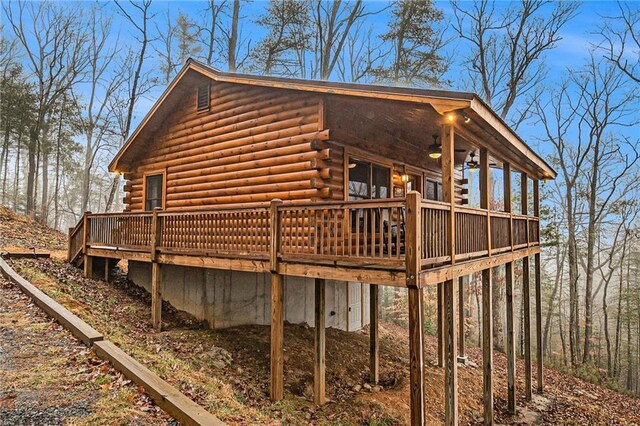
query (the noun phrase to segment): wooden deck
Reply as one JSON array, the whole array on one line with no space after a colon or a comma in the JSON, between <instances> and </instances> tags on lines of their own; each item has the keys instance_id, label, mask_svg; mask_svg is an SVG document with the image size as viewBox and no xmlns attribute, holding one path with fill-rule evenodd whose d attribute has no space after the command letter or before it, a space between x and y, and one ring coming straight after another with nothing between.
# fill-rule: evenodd
<instances>
[{"instance_id":1,"label":"wooden deck","mask_svg":"<svg viewBox=\"0 0 640 426\"><path fill-rule=\"evenodd\" d=\"M407 252L419 254L417 286L421 287L539 253L538 217L458 206L454 206L454 221L451 223L451 204L419 199L417 208L408 210L407 199L389 199L351 202L285 203L275 200L269 204L188 211L160 211L136 213L86 214L78 225L70 231L69 261L79 261L83 256L125 259L166 264L257 272L274 272L287 275L354 281L382 285L407 286ZM450 222L455 228L453 245L449 238Z\"/></svg>"}]
</instances>

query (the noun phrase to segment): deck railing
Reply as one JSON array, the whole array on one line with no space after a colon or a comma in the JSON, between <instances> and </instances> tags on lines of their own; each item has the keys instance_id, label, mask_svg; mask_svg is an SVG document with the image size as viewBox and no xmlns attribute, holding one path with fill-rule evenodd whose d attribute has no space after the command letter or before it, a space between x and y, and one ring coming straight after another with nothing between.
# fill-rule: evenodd
<instances>
[{"instance_id":1,"label":"deck railing","mask_svg":"<svg viewBox=\"0 0 640 426\"><path fill-rule=\"evenodd\" d=\"M278 222L280 226L280 237L277 253L284 259L297 259L364 264L401 266L404 261L404 200L389 199L330 203L317 203L278 206Z\"/></svg>"},{"instance_id":2,"label":"deck railing","mask_svg":"<svg viewBox=\"0 0 640 426\"><path fill-rule=\"evenodd\" d=\"M241 257L269 259L272 250L276 250L276 255L280 260L320 263L401 268L405 265L406 207L406 199L384 199L376 200L295 204L278 202L251 207L214 209L195 211L162 211L138 213L86 214L87 232L85 245L95 248L105 247L114 249L204 256ZM455 205L455 261L461 261L521 248L538 243L538 218ZM421 242L420 261L421 269L451 262L450 223L451 206L442 202L422 200L420 204L420 221L418 233ZM76 228L70 240L70 254L83 249L83 233ZM271 241L275 234L277 241Z\"/></svg>"}]
</instances>

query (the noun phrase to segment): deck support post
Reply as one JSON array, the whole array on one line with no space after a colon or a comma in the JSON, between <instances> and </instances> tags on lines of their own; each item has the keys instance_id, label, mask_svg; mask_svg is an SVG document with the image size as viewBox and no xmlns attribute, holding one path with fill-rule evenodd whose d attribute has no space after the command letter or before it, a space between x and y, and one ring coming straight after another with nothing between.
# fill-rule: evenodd
<instances>
[{"instance_id":1,"label":"deck support post","mask_svg":"<svg viewBox=\"0 0 640 426\"><path fill-rule=\"evenodd\" d=\"M467 363L466 349L465 328L465 285L466 277L461 275L458 279L458 323L459 329L458 334L458 362L465 364Z\"/></svg>"},{"instance_id":2,"label":"deck support post","mask_svg":"<svg viewBox=\"0 0 640 426\"><path fill-rule=\"evenodd\" d=\"M93 277L93 257L85 254L84 257L84 274L85 278L92 279Z\"/></svg>"},{"instance_id":3,"label":"deck support post","mask_svg":"<svg viewBox=\"0 0 640 426\"><path fill-rule=\"evenodd\" d=\"M152 323L155 330L160 332L162 328L162 270L161 264L157 260L157 248L161 243L161 219L158 215L161 210L159 207L155 207L152 213L152 228L150 246L150 255L152 262L152 278L151 282L152 286L151 295L152 295L151 310Z\"/></svg>"},{"instance_id":4,"label":"deck support post","mask_svg":"<svg viewBox=\"0 0 640 426\"><path fill-rule=\"evenodd\" d=\"M445 372L445 425L458 425L458 412L457 377L457 338L456 340L457 328L456 321L458 313L456 308L457 302L457 297L456 292L458 283L454 280L448 280L443 283L443 288L445 303L444 342Z\"/></svg>"},{"instance_id":5,"label":"deck support post","mask_svg":"<svg viewBox=\"0 0 640 426\"><path fill-rule=\"evenodd\" d=\"M409 331L410 371L410 393L411 415L411 425L418 426L424 425L425 418L424 413L424 363L423 352L424 348L423 319L423 289L415 287L408 287Z\"/></svg>"},{"instance_id":6,"label":"deck support post","mask_svg":"<svg viewBox=\"0 0 640 426\"><path fill-rule=\"evenodd\" d=\"M523 295L524 335L525 392L526 400L529 401L532 399L532 374L531 351L531 332L530 299L530 260L528 256L522 259L523 276ZM523 215L528 215L528 176L524 171L521 175L521 199L522 205L521 209ZM529 242L529 228L527 225L527 242Z\"/></svg>"},{"instance_id":7,"label":"deck support post","mask_svg":"<svg viewBox=\"0 0 640 426\"><path fill-rule=\"evenodd\" d=\"M509 262L505 264L505 281L506 299L505 303L506 311L506 340L505 338L507 369L507 407L510 414L516 414L516 348L515 337L514 314L514 291L513 262ZM510 163L506 162L503 165L503 175L504 211L509 214L509 226L508 230L509 244L513 251L513 229L512 222L513 220L511 167Z\"/></svg>"},{"instance_id":8,"label":"deck support post","mask_svg":"<svg viewBox=\"0 0 640 426\"><path fill-rule=\"evenodd\" d=\"M492 425L494 421L494 404L493 379L492 375L494 370L493 359L493 288L493 272L491 268L487 268L482 271L482 326L483 368L483 387L484 421L484 425ZM486 232L485 237L488 256L492 255L492 247L491 218L490 213L491 207L490 203L491 197L491 171L490 167L489 152L485 147L480 150L480 207L486 210L487 214L486 221Z\"/></svg>"},{"instance_id":9,"label":"deck support post","mask_svg":"<svg viewBox=\"0 0 640 426\"><path fill-rule=\"evenodd\" d=\"M537 389L538 393L542 394L544 390L543 354L542 323L542 300L541 277L541 257L540 253L535 253L535 289L536 293L535 297L536 311L536 335L537 343L536 347L537 353ZM538 217L537 230L538 244L540 241L540 209L539 186L539 181L535 179L533 183L534 199L534 216Z\"/></svg>"},{"instance_id":10,"label":"deck support post","mask_svg":"<svg viewBox=\"0 0 640 426\"><path fill-rule=\"evenodd\" d=\"M379 311L379 286L375 285L371 285L370 288L370 383L375 386L379 380L379 331L378 327Z\"/></svg>"},{"instance_id":11,"label":"deck support post","mask_svg":"<svg viewBox=\"0 0 640 426\"><path fill-rule=\"evenodd\" d=\"M161 264L157 262L152 262L152 277L151 288L152 286L151 294L152 298L151 307L151 314L153 327L157 331L161 331L161 327L162 322L161 318L162 314L162 269Z\"/></svg>"},{"instance_id":12,"label":"deck support post","mask_svg":"<svg viewBox=\"0 0 640 426\"><path fill-rule=\"evenodd\" d=\"M315 351L314 366L314 401L316 405L323 405L325 402L325 324L325 280L320 278L315 278L315 342L314 347Z\"/></svg>"},{"instance_id":13,"label":"deck support post","mask_svg":"<svg viewBox=\"0 0 640 426\"><path fill-rule=\"evenodd\" d=\"M284 395L283 367L284 355L283 350L284 328L283 289L283 276L276 273L271 273L271 293L272 298L271 321L270 360L270 373L271 377L270 388L270 396L272 402L280 401Z\"/></svg>"},{"instance_id":14,"label":"deck support post","mask_svg":"<svg viewBox=\"0 0 640 426\"><path fill-rule=\"evenodd\" d=\"M516 414L516 354L514 320L514 293L513 270L513 262L507 262L505 266L506 307L506 342L507 380L508 396L507 400L508 412L511 414Z\"/></svg>"},{"instance_id":15,"label":"deck support post","mask_svg":"<svg viewBox=\"0 0 640 426\"><path fill-rule=\"evenodd\" d=\"M411 425L424 425L424 358L423 351L424 347L423 320L423 289L419 287L419 277L421 269L422 238L421 219L421 194L416 191L410 191L406 197L406 227L405 246L406 282L408 290L409 353L410 357L410 391Z\"/></svg>"},{"instance_id":16,"label":"deck support post","mask_svg":"<svg viewBox=\"0 0 640 426\"><path fill-rule=\"evenodd\" d=\"M443 336L445 379L445 425L458 425L457 383L458 342L456 336L458 331L456 322L459 314L456 307L458 303L457 292L457 280L455 276L441 284L442 290L442 302L444 307L443 320ZM448 249L451 259L451 266L456 263L455 180L455 130L453 124L444 124L441 129L441 138L442 154L441 161L442 169L443 201L449 205L449 213L447 227L447 234Z\"/></svg>"},{"instance_id":17,"label":"deck support post","mask_svg":"<svg viewBox=\"0 0 640 426\"><path fill-rule=\"evenodd\" d=\"M444 367L444 315L445 311L444 306L444 298L443 283L438 283L437 286L437 351L437 367Z\"/></svg>"},{"instance_id":18,"label":"deck support post","mask_svg":"<svg viewBox=\"0 0 640 426\"><path fill-rule=\"evenodd\" d=\"M104 281L108 283L109 281L109 263L110 259L108 258L104 258Z\"/></svg>"},{"instance_id":19,"label":"deck support post","mask_svg":"<svg viewBox=\"0 0 640 426\"><path fill-rule=\"evenodd\" d=\"M489 268L482 271L482 311L483 363L483 391L484 413L484 425L492 425L494 416L493 401L493 383L492 379L493 367L493 326L492 303L492 269Z\"/></svg>"},{"instance_id":20,"label":"deck support post","mask_svg":"<svg viewBox=\"0 0 640 426\"><path fill-rule=\"evenodd\" d=\"M283 346L284 342L284 308L283 304L284 278L278 271L278 253L280 245L281 232L281 218L277 208L283 203L278 199L271 200L270 211L270 260L271 282L271 324L270 347L270 397L272 402L280 401L284 396L284 380L283 376L284 352Z\"/></svg>"}]
</instances>

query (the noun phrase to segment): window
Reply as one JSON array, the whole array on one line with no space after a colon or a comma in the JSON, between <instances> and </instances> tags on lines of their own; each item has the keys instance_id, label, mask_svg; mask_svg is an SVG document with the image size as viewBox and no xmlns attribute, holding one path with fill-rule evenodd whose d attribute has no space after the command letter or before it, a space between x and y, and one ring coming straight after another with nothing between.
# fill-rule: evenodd
<instances>
[{"instance_id":1,"label":"window","mask_svg":"<svg viewBox=\"0 0 640 426\"><path fill-rule=\"evenodd\" d=\"M380 165L365 161L349 158L349 173L348 192L349 200L358 200L382 198L390 198L390 168Z\"/></svg>"},{"instance_id":2,"label":"window","mask_svg":"<svg viewBox=\"0 0 640 426\"><path fill-rule=\"evenodd\" d=\"M197 90L197 111L201 111L208 110L210 106L210 83L206 83L199 86Z\"/></svg>"},{"instance_id":3,"label":"window","mask_svg":"<svg viewBox=\"0 0 640 426\"><path fill-rule=\"evenodd\" d=\"M425 198L430 200L441 201L443 200L443 193L442 184L438 182L427 179L426 182L426 191Z\"/></svg>"},{"instance_id":4,"label":"window","mask_svg":"<svg viewBox=\"0 0 640 426\"><path fill-rule=\"evenodd\" d=\"M154 175L149 175L145 177L145 211L151 211L157 207L162 208L163 206L163 194L164 174L156 174Z\"/></svg>"}]
</instances>

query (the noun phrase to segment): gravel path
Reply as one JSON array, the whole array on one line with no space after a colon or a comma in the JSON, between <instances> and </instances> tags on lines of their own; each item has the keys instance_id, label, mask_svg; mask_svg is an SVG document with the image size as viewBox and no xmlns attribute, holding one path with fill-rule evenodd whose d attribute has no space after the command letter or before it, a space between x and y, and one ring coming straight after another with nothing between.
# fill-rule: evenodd
<instances>
[{"instance_id":1,"label":"gravel path","mask_svg":"<svg viewBox=\"0 0 640 426\"><path fill-rule=\"evenodd\" d=\"M175 424L173 420L155 405L144 392L98 358L78 340L34 306L28 298L0 275L0 425L51 425L96 423L101 424Z\"/></svg>"}]
</instances>

